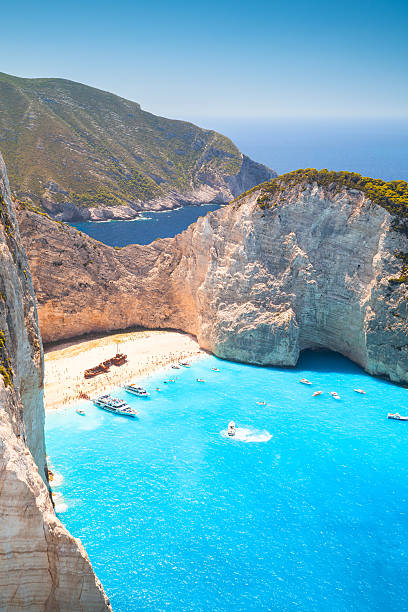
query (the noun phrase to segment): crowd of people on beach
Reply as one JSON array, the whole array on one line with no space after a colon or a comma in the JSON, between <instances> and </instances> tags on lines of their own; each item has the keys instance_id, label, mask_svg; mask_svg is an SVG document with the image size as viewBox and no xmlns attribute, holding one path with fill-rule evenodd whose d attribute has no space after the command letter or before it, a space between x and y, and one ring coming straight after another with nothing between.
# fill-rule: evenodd
<instances>
[{"instance_id":1,"label":"crowd of people on beach","mask_svg":"<svg viewBox=\"0 0 408 612\"><path fill-rule=\"evenodd\" d=\"M186 360L195 360L205 353L197 347L187 348L166 352L162 347L155 353L146 352L143 346L135 356L135 346L131 338L121 344L121 349L128 353L128 362L117 368L111 368L108 372L101 374L96 378L90 379L84 379L84 368L80 367L79 363L83 363L83 352L79 361L76 355L69 358L73 367L66 367L67 358L46 360L45 393L45 408L56 408L76 402L81 399L87 399L130 381L134 378L148 376L157 371ZM111 347L109 343L104 350L108 353ZM90 347L89 352L94 349ZM135 341L140 342L140 338Z\"/></svg>"}]
</instances>

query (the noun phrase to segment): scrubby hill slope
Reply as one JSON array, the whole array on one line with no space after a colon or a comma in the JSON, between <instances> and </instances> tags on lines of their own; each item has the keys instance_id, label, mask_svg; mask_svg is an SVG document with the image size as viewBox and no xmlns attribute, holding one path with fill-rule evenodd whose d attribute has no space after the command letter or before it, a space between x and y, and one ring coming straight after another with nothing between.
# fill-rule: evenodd
<instances>
[{"instance_id":1,"label":"scrubby hill slope","mask_svg":"<svg viewBox=\"0 0 408 612\"><path fill-rule=\"evenodd\" d=\"M142 110L139 104L82 84L62 79L24 79L0 73L0 144L7 166L11 187L21 199L29 199L60 218L131 218L137 215L134 210L171 208L184 202L193 204L212 201L226 202L245 190L275 175L272 171L242 155L230 140L214 131L202 129L190 123L162 118Z\"/></svg>"}]
</instances>

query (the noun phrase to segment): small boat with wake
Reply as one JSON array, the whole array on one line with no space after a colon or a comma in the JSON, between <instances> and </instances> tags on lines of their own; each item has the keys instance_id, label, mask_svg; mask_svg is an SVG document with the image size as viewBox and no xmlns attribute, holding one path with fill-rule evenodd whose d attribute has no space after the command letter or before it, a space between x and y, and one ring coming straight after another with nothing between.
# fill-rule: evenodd
<instances>
[{"instance_id":1,"label":"small boat with wake","mask_svg":"<svg viewBox=\"0 0 408 612\"><path fill-rule=\"evenodd\" d=\"M86 415L85 411L81 409L77 409L76 412L77 414L81 416L85 416Z\"/></svg>"},{"instance_id":2,"label":"small boat with wake","mask_svg":"<svg viewBox=\"0 0 408 612\"><path fill-rule=\"evenodd\" d=\"M227 435L231 437L235 436L236 432L236 429L234 421L232 421L228 424Z\"/></svg>"},{"instance_id":3,"label":"small boat with wake","mask_svg":"<svg viewBox=\"0 0 408 612\"><path fill-rule=\"evenodd\" d=\"M408 416L402 416L398 413L388 413L387 418L389 419L403 421L408 421Z\"/></svg>"},{"instance_id":4,"label":"small boat with wake","mask_svg":"<svg viewBox=\"0 0 408 612\"><path fill-rule=\"evenodd\" d=\"M138 386L135 383L125 384L124 388L127 392L137 396L140 397L149 397L149 393L142 387Z\"/></svg>"},{"instance_id":5,"label":"small boat with wake","mask_svg":"<svg viewBox=\"0 0 408 612\"><path fill-rule=\"evenodd\" d=\"M180 366L178 365L172 365L172 367L171 365L172 369L180 369Z\"/></svg>"},{"instance_id":6,"label":"small boat with wake","mask_svg":"<svg viewBox=\"0 0 408 612\"><path fill-rule=\"evenodd\" d=\"M137 415L137 411L130 407L125 401L118 399L114 398L108 394L99 397L93 401L94 405L102 409L112 413L124 416L135 418Z\"/></svg>"},{"instance_id":7,"label":"small boat with wake","mask_svg":"<svg viewBox=\"0 0 408 612\"><path fill-rule=\"evenodd\" d=\"M299 382L307 385L311 385L312 383L308 380L304 378L302 378Z\"/></svg>"},{"instance_id":8,"label":"small boat with wake","mask_svg":"<svg viewBox=\"0 0 408 612\"><path fill-rule=\"evenodd\" d=\"M316 391L316 392L312 394L312 397L318 396L322 394L324 392L320 391Z\"/></svg>"},{"instance_id":9,"label":"small boat with wake","mask_svg":"<svg viewBox=\"0 0 408 612\"><path fill-rule=\"evenodd\" d=\"M187 362L180 362L179 365L184 367L189 368L191 367L191 364Z\"/></svg>"},{"instance_id":10,"label":"small boat with wake","mask_svg":"<svg viewBox=\"0 0 408 612\"><path fill-rule=\"evenodd\" d=\"M354 389L354 391L360 394L366 394L366 392L362 389Z\"/></svg>"},{"instance_id":11,"label":"small boat with wake","mask_svg":"<svg viewBox=\"0 0 408 612\"><path fill-rule=\"evenodd\" d=\"M213 370L211 371L219 372L220 370L220 369L213 367L215 368L210 368Z\"/></svg>"}]
</instances>

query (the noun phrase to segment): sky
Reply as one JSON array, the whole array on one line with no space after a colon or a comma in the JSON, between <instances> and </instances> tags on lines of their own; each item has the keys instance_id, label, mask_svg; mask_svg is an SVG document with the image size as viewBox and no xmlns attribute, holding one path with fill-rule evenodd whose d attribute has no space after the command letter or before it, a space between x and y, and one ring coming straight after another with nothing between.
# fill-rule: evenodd
<instances>
[{"instance_id":1,"label":"sky","mask_svg":"<svg viewBox=\"0 0 408 612\"><path fill-rule=\"evenodd\" d=\"M167 117L187 119L204 118L254 119L303 117L308 118L408 118L408 0L337 0L247 1L209 0L205 2L149 0L92 1L87 0L15 1L2 5L0 71L24 77L61 77L88 84L139 102L144 109Z\"/></svg>"}]
</instances>

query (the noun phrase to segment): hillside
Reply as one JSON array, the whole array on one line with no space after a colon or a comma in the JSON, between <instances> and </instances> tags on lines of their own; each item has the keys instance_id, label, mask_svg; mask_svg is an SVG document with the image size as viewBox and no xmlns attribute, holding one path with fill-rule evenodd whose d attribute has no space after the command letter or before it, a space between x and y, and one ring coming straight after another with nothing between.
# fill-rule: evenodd
<instances>
[{"instance_id":1,"label":"hillside","mask_svg":"<svg viewBox=\"0 0 408 612\"><path fill-rule=\"evenodd\" d=\"M82 84L61 79L24 79L0 73L0 145L7 165L11 187L19 199L29 200L60 219L83 218L133 218L138 210L171 208L184 203L195 204L212 201L226 202L242 192L275 175L272 171L242 155L229 139L214 131L202 129L190 123L162 118L142 110L139 104Z\"/></svg>"}]
</instances>

